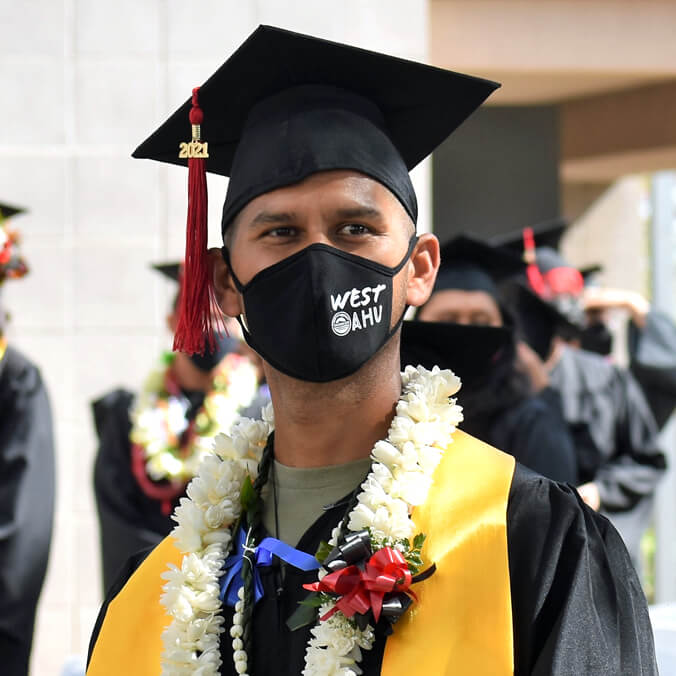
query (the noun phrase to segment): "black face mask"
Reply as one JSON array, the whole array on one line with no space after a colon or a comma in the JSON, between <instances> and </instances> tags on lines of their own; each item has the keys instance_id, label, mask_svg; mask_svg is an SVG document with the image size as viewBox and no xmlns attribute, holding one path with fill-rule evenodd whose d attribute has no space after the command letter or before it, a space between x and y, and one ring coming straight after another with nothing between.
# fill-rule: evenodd
<instances>
[{"instance_id":1,"label":"black face mask","mask_svg":"<svg viewBox=\"0 0 676 676\"><path fill-rule=\"evenodd\" d=\"M612 344L613 338L612 334L607 328L605 324L601 322L597 322L588 325L581 333L580 339L582 349L605 356L609 355L612 351Z\"/></svg>"},{"instance_id":2,"label":"black face mask","mask_svg":"<svg viewBox=\"0 0 676 676\"><path fill-rule=\"evenodd\" d=\"M328 382L353 374L377 352L399 328L404 312L391 329L393 277L407 262L417 241L413 236L405 256L396 267L391 268L324 244L314 244L256 274L248 284L242 285L232 271L227 249L223 249L224 258L230 269L235 285L243 296L246 318L239 317L247 343L265 360L278 370L297 379L314 382Z\"/></svg>"}]
</instances>

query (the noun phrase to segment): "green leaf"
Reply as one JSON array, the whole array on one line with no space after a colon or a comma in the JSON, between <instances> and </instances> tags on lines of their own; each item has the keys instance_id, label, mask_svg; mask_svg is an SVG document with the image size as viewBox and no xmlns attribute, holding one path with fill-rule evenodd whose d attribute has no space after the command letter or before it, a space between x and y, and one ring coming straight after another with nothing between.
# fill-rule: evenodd
<instances>
[{"instance_id":1,"label":"green leaf","mask_svg":"<svg viewBox=\"0 0 676 676\"><path fill-rule=\"evenodd\" d=\"M318 606L321 602L320 594L315 593L311 593L305 600L300 602L298 607L291 616L287 619L286 624L290 631L294 631L310 624L314 624L318 614ZM314 606L315 600L310 600L310 597L315 597L320 602Z\"/></svg>"},{"instance_id":2,"label":"green leaf","mask_svg":"<svg viewBox=\"0 0 676 676\"><path fill-rule=\"evenodd\" d=\"M254 513L258 508L259 497L254 488L250 476L247 475L243 481L240 496L240 502L243 510L249 513Z\"/></svg>"},{"instance_id":3,"label":"green leaf","mask_svg":"<svg viewBox=\"0 0 676 676\"><path fill-rule=\"evenodd\" d=\"M313 608L317 608L321 606L324 601L322 596L319 592L311 592L306 598L298 602L301 605L305 605Z\"/></svg>"},{"instance_id":4,"label":"green leaf","mask_svg":"<svg viewBox=\"0 0 676 676\"><path fill-rule=\"evenodd\" d=\"M322 540L319 544L315 557L322 564L326 558L333 548L327 542Z\"/></svg>"},{"instance_id":5,"label":"green leaf","mask_svg":"<svg viewBox=\"0 0 676 676\"><path fill-rule=\"evenodd\" d=\"M427 537L425 533L419 533L414 537L413 544L413 549L419 551L421 550L425 541Z\"/></svg>"}]
</instances>

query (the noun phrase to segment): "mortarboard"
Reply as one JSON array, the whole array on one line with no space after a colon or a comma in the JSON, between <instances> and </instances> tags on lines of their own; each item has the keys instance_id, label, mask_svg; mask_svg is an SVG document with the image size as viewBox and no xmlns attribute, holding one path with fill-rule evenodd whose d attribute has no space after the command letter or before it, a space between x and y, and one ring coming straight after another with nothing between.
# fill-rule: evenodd
<instances>
[{"instance_id":1,"label":"mortarboard","mask_svg":"<svg viewBox=\"0 0 676 676\"><path fill-rule=\"evenodd\" d=\"M207 346L203 353L189 355L190 359L201 371L210 372L228 353L236 351L240 341L223 333L215 337L213 344ZM158 272L166 278L179 284L178 298L176 303L177 305L183 292L182 283L183 279L182 274L182 270L183 264L179 261L168 262L151 264L152 269Z\"/></svg>"},{"instance_id":2,"label":"mortarboard","mask_svg":"<svg viewBox=\"0 0 676 676\"><path fill-rule=\"evenodd\" d=\"M182 263L178 262L172 262L152 264L151 266L155 271L159 272L167 278L176 282L180 281Z\"/></svg>"},{"instance_id":3,"label":"mortarboard","mask_svg":"<svg viewBox=\"0 0 676 676\"><path fill-rule=\"evenodd\" d=\"M560 334L567 338L579 335L580 327L573 322L551 302L546 301L520 281L513 280L501 286L501 296L515 320L518 332L525 342L544 360L549 356L552 340L555 335Z\"/></svg>"},{"instance_id":4,"label":"mortarboard","mask_svg":"<svg viewBox=\"0 0 676 676\"><path fill-rule=\"evenodd\" d=\"M526 275L530 286L539 295L547 299L562 295L579 296L584 286L583 275L573 266L568 263L559 252L561 238L569 226L568 222L562 219L555 219L537 225L492 238L493 243L507 247L520 254L527 264Z\"/></svg>"},{"instance_id":5,"label":"mortarboard","mask_svg":"<svg viewBox=\"0 0 676 676\"><path fill-rule=\"evenodd\" d=\"M26 209L22 207L13 206L5 203L0 202L0 222L18 214L25 213Z\"/></svg>"},{"instance_id":6,"label":"mortarboard","mask_svg":"<svg viewBox=\"0 0 676 676\"><path fill-rule=\"evenodd\" d=\"M594 282L594 278L600 273L603 272L604 268L602 264L591 264L591 265L580 267L579 271L583 278L585 286L589 284Z\"/></svg>"},{"instance_id":7,"label":"mortarboard","mask_svg":"<svg viewBox=\"0 0 676 676\"><path fill-rule=\"evenodd\" d=\"M517 275L525 270L525 265L519 256L508 249L492 245L464 234L455 237L442 245L440 269L435 284L434 291L453 289L468 291L484 291L497 299L498 295L497 284L507 278Z\"/></svg>"},{"instance_id":8,"label":"mortarboard","mask_svg":"<svg viewBox=\"0 0 676 676\"><path fill-rule=\"evenodd\" d=\"M532 233L534 244L536 248L548 248L558 251L562 237L569 226L568 221L558 218L539 223L529 228ZM490 238L490 242L497 246L503 246L512 250L519 255L523 255L524 251L524 227L504 234L494 236Z\"/></svg>"},{"instance_id":9,"label":"mortarboard","mask_svg":"<svg viewBox=\"0 0 676 676\"><path fill-rule=\"evenodd\" d=\"M268 26L261 26L166 122L134 151L133 156L189 166L188 231L186 237L186 271L187 287L175 348L190 351L203 350L201 332L209 322L210 277L206 262L206 191L205 170L230 177L222 218L222 231L248 202L265 192L299 182L318 171L345 169L359 171L379 181L395 195L415 222L418 206L408 172L427 156L498 87L496 83L393 57ZM186 142L188 124L192 124L192 141Z\"/></svg>"}]
</instances>

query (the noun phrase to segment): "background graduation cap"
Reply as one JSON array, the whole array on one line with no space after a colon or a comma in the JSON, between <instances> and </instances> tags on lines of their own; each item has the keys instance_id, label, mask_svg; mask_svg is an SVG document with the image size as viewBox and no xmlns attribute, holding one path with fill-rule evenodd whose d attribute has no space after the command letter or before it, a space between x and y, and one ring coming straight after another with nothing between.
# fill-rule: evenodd
<instances>
[{"instance_id":1,"label":"background graduation cap","mask_svg":"<svg viewBox=\"0 0 676 676\"><path fill-rule=\"evenodd\" d=\"M602 264L593 264L591 265L585 266L578 268L579 271L583 278L585 285L592 284L595 282L595 279L598 274L602 273L604 268Z\"/></svg>"},{"instance_id":2,"label":"background graduation cap","mask_svg":"<svg viewBox=\"0 0 676 676\"><path fill-rule=\"evenodd\" d=\"M435 283L434 292L452 289L468 291L485 291L499 301L498 285L504 280L523 272L526 267L520 257L508 249L492 245L462 233L442 245L440 269Z\"/></svg>"},{"instance_id":3,"label":"background graduation cap","mask_svg":"<svg viewBox=\"0 0 676 676\"><path fill-rule=\"evenodd\" d=\"M178 261L174 262L160 263L151 264L151 267L155 270L159 272L167 278L178 283L180 280L181 263Z\"/></svg>"},{"instance_id":4,"label":"background graduation cap","mask_svg":"<svg viewBox=\"0 0 676 676\"><path fill-rule=\"evenodd\" d=\"M569 226L569 222L561 218L557 218L542 222L530 227L536 249L547 248L559 251L561 239ZM524 228L522 228L490 238L490 242L497 246L502 246L510 249L519 256L523 256L524 252Z\"/></svg>"},{"instance_id":5,"label":"background graduation cap","mask_svg":"<svg viewBox=\"0 0 676 676\"><path fill-rule=\"evenodd\" d=\"M22 207L14 206L4 203L0 202L0 222L10 218L18 214L24 213L28 210Z\"/></svg>"},{"instance_id":6,"label":"background graduation cap","mask_svg":"<svg viewBox=\"0 0 676 676\"><path fill-rule=\"evenodd\" d=\"M229 336L224 332L215 336L213 347L210 347L202 353L188 355L193 363L201 370L205 372L209 372L229 353L237 350L239 343L237 338ZM179 261L174 261L170 262L158 263L151 264L151 268L161 274L166 278L177 283L179 287L174 303L174 309L176 309L183 291L182 276L182 270L183 264Z\"/></svg>"},{"instance_id":7,"label":"background graduation cap","mask_svg":"<svg viewBox=\"0 0 676 676\"><path fill-rule=\"evenodd\" d=\"M580 296L584 287L584 280L580 271L565 260L559 251L560 241L569 224L564 219L556 219L493 238L492 242L520 253L527 264L526 277L529 285L540 296L550 300L561 295Z\"/></svg>"},{"instance_id":8,"label":"background graduation cap","mask_svg":"<svg viewBox=\"0 0 676 676\"><path fill-rule=\"evenodd\" d=\"M518 335L544 360L549 356L552 340L556 334L568 339L579 336L581 327L572 321L552 303L541 298L521 281L511 280L501 286L501 295L515 321Z\"/></svg>"},{"instance_id":9,"label":"background graduation cap","mask_svg":"<svg viewBox=\"0 0 676 676\"><path fill-rule=\"evenodd\" d=\"M222 219L223 231L250 200L273 189L296 183L319 170L344 169L357 170L381 182L398 198L415 223L418 206L408 172L428 155L498 87L496 83L361 49L262 25L164 124L134 151L133 156L189 166L189 202L185 262L186 289L182 301L175 348L194 352L203 349L203 326L213 335L208 311L213 291L206 258L207 239L205 170L230 177ZM185 142L189 119L192 126L192 142Z\"/></svg>"}]
</instances>

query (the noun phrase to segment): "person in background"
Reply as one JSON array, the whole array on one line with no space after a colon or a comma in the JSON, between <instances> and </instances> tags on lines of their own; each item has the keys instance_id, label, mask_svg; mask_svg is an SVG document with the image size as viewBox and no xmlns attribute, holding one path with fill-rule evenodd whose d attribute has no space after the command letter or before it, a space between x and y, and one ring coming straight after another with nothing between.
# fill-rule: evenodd
<instances>
[{"instance_id":1,"label":"person in background","mask_svg":"<svg viewBox=\"0 0 676 676\"><path fill-rule=\"evenodd\" d=\"M657 425L641 388L629 371L614 365L601 356L580 348L580 338L585 327L584 309L581 300L584 284L581 273L565 261L555 248L546 245L548 238L559 236L565 226L558 222L553 226L546 225L521 235L522 249L528 266L526 283L529 291L519 293L512 305L525 334L538 343L545 360L551 385L561 394L563 415L574 434L581 484L577 489L586 503L609 517L622 536L635 564L640 562L640 539L650 520L655 488L666 467L666 460L657 442ZM568 326L577 326L577 334L561 330L562 322L554 317L566 318ZM535 324L541 324L543 329L534 329ZM539 303L532 296L536 296L543 302Z\"/></svg>"},{"instance_id":2,"label":"person in background","mask_svg":"<svg viewBox=\"0 0 676 676\"><path fill-rule=\"evenodd\" d=\"M565 260L559 252L561 240L569 225L564 219L555 219L530 228L532 242L526 247L524 240L524 232L520 230L492 238L493 243L506 246L516 253L529 256L529 285L541 294L551 289L551 301L559 305L580 326L576 341L582 349L605 356L610 356L613 349L613 335L608 326L609 314L620 311L629 318L627 334L628 343L629 369L642 389L659 429L663 428L676 406L676 324L671 317L652 308L648 300L638 292L615 288L605 288L596 283L596 275L603 272L603 266L596 264L577 269ZM547 277L547 283L543 287L538 269ZM537 254L537 266L532 265ZM527 248L534 253L524 254Z\"/></svg>"},{"instance_id":3,"label":"person in background","mask_svg":"<svg viewBox=\"0 0 676 676\"><path fill-rule=\"evenodd\" d=\"M94 486L99 520L104 589L108 589L119 569L129 556L158 542L169 533L174 525L170 515L185 492L186 483L195 475L204 455L212 450L214 436L228 430L239 414L258 415L267 398L258 367L249 357L238 354L239 339L222 334L218 336L213 350L191 356L181 353L164 353L155 369L149 374L141 391L136 395L124 389L116 389L92 403L99 446L94 469ZM152 266L174 282L179 282L180 268L178 262ZM167 318L167 324L172 333L176 328L176 299ZM233 322L229 328L237 334L239 327Z\"/></svg>"},{"instance_id":4,"label":"person in background","mask_svg":"<svg viewBox=\"0 0 676 676\"><path fill-rule=\"evenodd\" d=\"M402 353L405 359L416 343L428 345L424 365L454 366L463 383L458 399L464 410L463 429L484 441L513 455L519 462L553 480L578 484L577 463L571 435L562 417L558 396L548 385L544 365L526 344L517 340L512 319L499 296L498 286L501 281L523 270L525 266L517 255L461 234L441 247L441 265L431 297L417 312L416 317L424 325L417 327L405 323L402 335ZM487 342L491 334L501 337L495 350L485 356L486 364L460 357L458 346L466 342L478 346ZM476 371L482 368L489 371L484 378Z\"/></svg>"},{"instance_id":5,"label":"person in background","mask_svg":"<svg viewBox=\"0 0 676 676\"><path fill-rule=\"evenodd\" d=\"M7 676L26 676L28 672L37 605L46 574L52 533L55 490L55 464L52 419L48 395L38 368L7 342L5 328L7 317L0 298L0 672ZM0 294L4 291L6 282L22 278L29 270L19 251L19 233L10 226L8 219L24 210L0 203Z\"/></svg>"},{"instance_id":6,"label":"person in background","mask_svg":"<svg viewBox=\"0 0 676 676\"><path fill-rule=\"evenodd\" d=\"M639 293L624 289L608 288L587 283L591 272L601 272L601 266L594 266L586 270L581 270L585 283L582 301L587 319L587 325L580 344L584 349L608 356L612 350L612 334L607 327L609 315L614 312L623 312L629 319L627 336L628 340L629 368L642 389L660 430L665 426L676 406L676 324L667 314L653 309L648 300Z\"/></svg>"}]
</instances>

